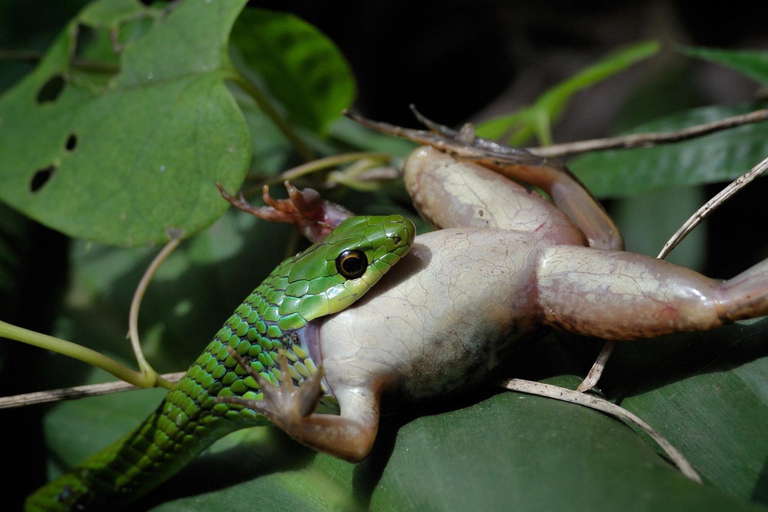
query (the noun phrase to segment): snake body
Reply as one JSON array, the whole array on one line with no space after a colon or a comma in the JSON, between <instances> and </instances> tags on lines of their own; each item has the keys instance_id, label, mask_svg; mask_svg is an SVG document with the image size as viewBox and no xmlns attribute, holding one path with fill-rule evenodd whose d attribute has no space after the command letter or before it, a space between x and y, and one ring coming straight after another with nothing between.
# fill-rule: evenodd
<instances>
[{"instance_id":1,"label":"snake body","mask_svg":"<svg viewBox=\"0 0 768 512\"><path fill-rule=\"evenodd\" d=\"M415 234L414 224L399 215L385 216L353 217L341 223L332 233L303 252L282 262L237 308L183 377L170 391L154 412L133 431L28 497L26 512L50 512L116 510L145 494L177 472L219 438L237 429L269 423L263 415L240 405L217 402L216 397L262 398L259 385L231 355L228 348L234 349L255 370L275 385L279 379L278 350L285 351L292 380L299 384L316 372L320 348L303 341L302 330L314 319L341 311L367 292L409 249ZM333 406L331 393L324 396L324 403Z\"/></svg>"}]
</instances>

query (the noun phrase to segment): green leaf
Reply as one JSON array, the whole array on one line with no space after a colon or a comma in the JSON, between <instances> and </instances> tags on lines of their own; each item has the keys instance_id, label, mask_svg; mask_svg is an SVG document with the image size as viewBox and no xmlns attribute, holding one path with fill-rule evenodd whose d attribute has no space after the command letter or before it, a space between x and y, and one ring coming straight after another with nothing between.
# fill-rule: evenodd
<instances>
[{"instance_id":1,"label":"green leaf","mask_svg":"<svg viewBox=\"0 0 768 512\"><path fill-rule=\"evenodd\" d=\"M670 237L688 217L708 200L702 188L698 187L663 189L652 193L636 195L618 200L611 206L611 216L618 226L622 226L622 233L627 251L655 257ZM680 243L665 260L694 270L702 271L707 256L706 233L703 229L696 229Z\"/></svg>"},{"instance_id":2,"label":"green leaf","mask_svg":"<svg viewBox=\"0 0 768 512\"><path fill-rule=\"evenodd\" d=\"M601 151L579 157L570 163L571 168L591 191L598 197L623 197L671 187L688 186L732 180L751 169L768 155L768 122L742 126L684 142L643 149ZM759 109L763 105L750 105L705 107L684 112L636 127L631 133L672 131L695 125L714 121Z\"/></svg>"},{"instance_id":3,"label":"green leaf","mask_svg":"<svg viewBox=\"0 0 768 512\"><path fill-rule=\"evenodd\" d=\"M768 503L768 482L765 478L765 462L768 457L768 445L763 426L768 419L768 354L765 341L768 336L768 321L762 319L747 321L706 333L681 334L619 347L612 359L603 385L615 398L625 397L621 405L634 412L651 424L687 457L708 483L733 496ZM631 380L621 377L622 372L631 372L637 376Z\"/></svg>"},{"instance_id":4,"label":"green leaf","mask_svg":"<svg viewBox=\"0 0 768 512\"><path fill-rule=\"evenodd\" d=\"M226 51L229 30L245 0L216 1L188 0L169 12L144 8L137 2L98 2L90 6L63 31L35 71L0 99L0 178L3 182L0 199L29 216L68 235L120 245L142 245L167 241L167 229L183 229L189 235L211 224L226 208L213 183L220 180L229 190L240 186L252 153L246 124L224 81L231 69ZM69 56L76 52L78 26L88 25L98 33L120 28L122 20L139 15L154 22L146 31L123 47L118 60L119 70L106 78L78 69Z\"/></svg>"},{"instance_id":5,"label":"green leaf","mask_svg":"<svg viewBox=\"0 0 768 512\"><path fill-rule=\"evenodd\" d=\"M161 512L229 510L233 512L253 510L254 501L241 498L253 495L264 510L372 511L417 510L462 511L472 507L488 511L615 510L642 511L765 510L713 488L692 483L655 454L654 450L623 424L578 406L512 393L502 393L476 404L456 410L399 422L385 421L371 457L357 466L302 448L275 429L257 428L237 433L214 446L187 469L142 502L150 510ZM68 464L78 461L78 452L91 452L123 433L132 420L138 422L158 400L158 392L143 392L123 397L107 397L59 405L46 421L49 439L62 446L60 456ZM737 438L739 434L731 430L728 438ZM669 427L680 429L681 420ZM669 421L671 410L667 410L664 420Z\"/></svg>"},{"instance_id":6,"label":"green leaf","mask_svg":"<svg viewBox=\"0 0 768 512\"><path fill-rule=\"evenodd\" d=\"M510 141L514 145L520 145L527 141L535 133L543 145L551 144L551 126L557 122L562 112L575 93L606 79L626 69L636 63L654 55L661 49L658 42L645 42L617 51L542 94L534 104L513 114L486 121L477 127L477 134L482 137L493 139L502 139ZM507 133L514 130L513 134Z\"/></svg>"},{"instance_id":7,"label":"green leaf","mask_svg":"<svg viewBox=\"0 0 768 512\"><path fill-rule=\"evenodd\" d=\"M345 59L333 42L314 27L293 15L257 9L246 9L233 26L232 37L233 50L248 77L264 85L271 95L285 107L292 121L317 132L325 132L330 122L340 117L342 109L350 106L356 94L354 78Z\"/></svg>"},{"instance_id":8,"label":"green leaf","mask_svg":"<svg viewBox=\"0 0 768 512\"><path fill-rule=\"evenodd\" d=\"M689 56L699 58L728 67L764 85L768 85L768 52L764 51L746 51L722 50L706 48L688 47L684 47L679 50Z\"/></svg>"}]
</instances>

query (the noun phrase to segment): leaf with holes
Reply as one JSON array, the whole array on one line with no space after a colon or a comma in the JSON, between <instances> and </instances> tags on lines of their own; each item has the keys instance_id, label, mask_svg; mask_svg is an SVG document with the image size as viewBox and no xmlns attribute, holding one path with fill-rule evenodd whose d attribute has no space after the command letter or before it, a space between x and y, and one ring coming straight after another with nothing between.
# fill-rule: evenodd
<instances>
[{"instance_id":1,"label":"leaf with holes","mask_svg":"<svg viewBox=\"0 0 768 512\"><path fill-rule=\"evenodd\" d=\"M189 235L211 224L226 208L213 183L218 180L231 189L240 186L250 161L251 145L244 118L224 81L232 69L227 52L228 33L246 0L188 0L163 10L145 7L135 0L95 1L70 23L32 73L0 99L0 199L29 216L68 235L119 245L141 245L166 241L167 229L182 229Z\"/></svg>"}]
</instances>

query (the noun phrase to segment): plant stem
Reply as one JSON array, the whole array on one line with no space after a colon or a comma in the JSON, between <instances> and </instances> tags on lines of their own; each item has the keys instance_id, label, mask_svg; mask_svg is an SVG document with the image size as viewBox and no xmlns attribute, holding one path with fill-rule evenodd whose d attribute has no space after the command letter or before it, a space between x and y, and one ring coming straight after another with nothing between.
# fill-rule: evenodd
<instances>
[{"instance_id":1,"label":"plant stem","mask_svg":"<svg viewBox=\"0 0 768 512\"><path fill-rule=\"evenodd\" d=\"M93 350L71 342L16 326L0 321L0 337L6 338L56 352L73 358L100 368L120 379L139 387L147 388L157 386L169 387L166 382L157 380L156 375L147 375L129 368L113 359Z\"/></svg>"},{"instance_id":2,"label":"plant stem","mask_svg":"<svg viewBox=\"0 0 768 512\"><path fill-rule=\"evenodd\" d=\"M312 151L297 134L289 122L279 113L260 89L243 75L239 70L233 68L226 74L226 78L232 81L244 90L256 103L261 110L276 124L278 128L294 147L304 161L308 162L314 159L314 155Z\"/></svg>"},{"instance_id":3,"label":"plant stem","mask_svg":"<svg viewBox=\"0 0 768 512\"><path fill-rule=\"evenodd\" d=\"M353 162L365 159L377 161L387 162L392 159L392 154L381 152L358 152L354 153L347 153L329 156L311 161L288 170L262 184L273 184L297 178L324 169L330 168L344 163Z\"/></svg>"},{"instance_id":4,"label":"plant stem","mask_svg":"<svg viewBox=\"0 0 768 512\"><path fill-rule=\"evenodd\" d=\"M138 333L138 321L140 305L146 290L151 280L160 266L167 258L178 246L182 240L183 233L179 233L177 237L172 237L169 243L159 252L145 272L136 289L132 300L129 315L129 336L131 343L140 371L148 379L155 379L157 384L167 388L171 388L171 384L167 382L154 370L146 359L142 350Z\"/></svg>"},{"instance_id":5,"label":"plant stem","mask_svg":"<svg viewBox=\"0 0 768 512\"><path fill-rule=\"evenodd\" d=\"M625 149L653 147L657 145L675 143L711 134L723 130L729 129L747 124L768 121L768 109L761 109L746 114L733 116L715 121L701 124L670 132L646 133L640 133L602 139L586 140L570 143L552 145L545 147L527 148L533 153L540 156L561 158L589 152L610 149Z\"/></svg>"},{"instance_id":6,"label":"plant stem","mask_svg":"<svg viewBox=\"0 0 768 512\"><path fill-rule=\"evenodd\" d=\"M88 385L15 395L0 397L0 409L19 407L83 398L88 397L99 396L137 389L135 385L121 381L114 381L105 383ZM163 380L172 383L178 382L184 376L186 372L176 372L162 375Z\"/></svg>"}]
</instances>

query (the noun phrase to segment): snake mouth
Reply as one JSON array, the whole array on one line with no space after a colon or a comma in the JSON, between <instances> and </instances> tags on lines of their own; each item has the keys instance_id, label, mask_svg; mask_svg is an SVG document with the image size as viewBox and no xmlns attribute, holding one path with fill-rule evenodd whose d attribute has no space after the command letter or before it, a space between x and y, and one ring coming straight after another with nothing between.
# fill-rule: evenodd
<instances>
[{"instance_id":1,"label":"snake mouth","mask_svg":"<svg viewBox=\"0 0 768 512\"><path fill-rule=\"evenodd\" d=\"M309 357L318 369L322 366L320 330L321 325L325 318L321 317L310 322L295 332L297 336L300 344L308 353ZM334 396L333 391L324 376L322 382L325 387L328 390L327 395Z\"/></svg>"}]
</instances>

